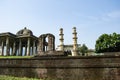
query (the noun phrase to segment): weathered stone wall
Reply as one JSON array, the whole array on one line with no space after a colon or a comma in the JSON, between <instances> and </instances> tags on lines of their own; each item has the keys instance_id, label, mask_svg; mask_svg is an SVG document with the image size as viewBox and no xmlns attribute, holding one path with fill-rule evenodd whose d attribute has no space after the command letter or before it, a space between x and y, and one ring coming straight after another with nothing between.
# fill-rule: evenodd
<instances>
[{"instance_id":1,"label":"weathered stone wall","mask_svg":"<svg viewBox=\"0 0 120 80\"><path fill-rule=\"evenodd\" d=\"M51 78L55 80L119 80L120 78L120 56L100 56L92 57L94 56L84 57L66 57L60 56L62 57L38 57L30 59L0 59L0 75L10 75L22 77L29 77L46 78Z\"/></svg>"}]
</instances>

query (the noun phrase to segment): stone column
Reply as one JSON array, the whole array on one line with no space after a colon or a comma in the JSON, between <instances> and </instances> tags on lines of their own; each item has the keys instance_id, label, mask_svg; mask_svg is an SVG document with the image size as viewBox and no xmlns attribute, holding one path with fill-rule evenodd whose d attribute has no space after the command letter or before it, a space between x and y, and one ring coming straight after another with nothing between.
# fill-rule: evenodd
<instances>
[{"instance_id":1,"label":"stone column","mask_svg":"<svg viewBox=\"0 0 120 80\"><path fill-rule=\"evenodd\" d=\"M38 48L36 44L35 50L35 54L38 54Z\"/></svg>"},{"instance_id":2,"label":"stone column","mask_svg":"<svg viewBox=\"0 0 120 80\"><path fill-rule=\"evenodd\" d=\"M30 56L33 55L33 46L31 46L30 49Z\"/></svg>"},{"instance_id":3,"label":"stone column","mask_svg":"<svg viewBox=\"0 0 120 80\"><path fill-rule=\"evenodd\" d=\"M16 54L18 57L19 53L19 45L17 45L16 50Z\"/></svg>"},{"instance_id":4,"label":"stone column","mask_svg":"<svg viewBox=\"0 0 120 80\"><path fill-rule=\"evenodd\" d=\"M60 42L59 49L61 51L64 51L64 41L63 34L64 36L63 32L63 28L60 28L60 35L59 33L60 39L59 38Z\"/></svg>"},{"instance_id":5,"label":"stone column","mask_svg":"<svg viewBox=\"0 0 120 80\"><path fill-rule=\"evenodd\" d=\"M15 57L16 53L16 44L14 40L13 47L13 54Z\"/></svg>"},{"instance_id":6,"label":"stone column","mask_svg":"<svg viewBox=\"0 0 120 80\"><path fill-rule=\"evenodd\" d=\"M34 39L33 44L33 56L36 52L35 51L35 43L36 41Z\"/></svg>"},{"instance_id":7,"label":"stone column","mask_svg":"<svg viewBox=\"0 0 120 80\"><path fill-rule=\"evenodd\" d=\"M20 38L19 43L19 54L17 55L22 56L22 42Z\"/></svg>"},{"instance_id":8,"label":"stone column","mask_svg":"<svg viewBox=\"0 0 120 80\"><path fill-rule=\"evenodd\" d=\"M55 48L55 37L52 37L52 49L54 52Z\"/></svg>"},{"instance_id":9,"label":"stone column","mask_svg":"<svg viewBox=\"0 0 120 80\"><path fill-rule=\"evenodd\" d=\"M4 53L4 41L2 41L2 46L1 44L2 52L1 54L3 57Z\"/></svg>"},{"instance_id":10,"label":"stone column","mask_svg":"<svg viewBox=\"0 0 120 80\"><path fill-rule=\"evenodd\" d=\"M28 38L27 45L27 56L30 56L30 38Z\"/></svg>"},{"instance_id":11,"label":"stone column","mask_svg":"<svg viewBox=\"0 0 120 80\"><path fill-rule=\"evenodd\" d=\"M48 45L46 47L46 51L51 51L52 45L51 47L52 42L51 44L51 38L49 34L47 35L48 41Z\"/></svg>"},{"instance_id":12,"label":"stone column","mask_svg":"<svg viewBox=\"0 0 120 80\"><path fill-rule=\"evenodd\" d=\"M21 46L21 56L23 56L23 46Z\"/></svg>"},{"instance_id":13,"label":"stone column","mask_svg":"<svg viewBox=\"0 0 120 80\"><path fill-rule=\"evenodd\" d=\"M13 46L11 46L11 54L9 55L13 55Z\"/></svg>"},{"instance_id":14,"label":"stone column","mask_svg":"<svg viewBox=\"0 0 120 80\"><path fill-rule=\"evenodd\" d=\"M10 54L9 42L9 37L7 37L6 40L6 55L9 56Z\"/></svg>"},{"instance_id":15,"label":"stone column","mask_svg":"<svg viewBox=\"0 0 120 80\"><path fill-rule=\"evenodd\" d=\"M78 55L77 50L78 46L77 48L77 36L76 27L74 27L73 30L73 49L72 56L77 56Z\"/></svg>"},{"instance_id":16,"label":"stone column","mask_svg":"<svg viewBox=\"0 0 120 80\"><path fill-rule=\"evenodd\" d=\"M19 51L19 45L17 45L16 48L16 54L18 57Z\"/></svg>"},{"instance_id":17,"label":"stone column","mask_svg":"<svg viewBox=\"0 0 120 80\"><path fill-rule=\"evenodd\" d=\"M49 51L53 51L54 50L53 47L54 49L53 42L53 36L49 34L48 37L48 46L47 50Z\"/></svg>"},{"instance_id":18,"label":"stone column","mask_svg":"<svg viewBox=\"0 0 120 80\"><path fill-rule=\"evenodd\" d=\"M39 43L38 48L38 53L41 53L43 50L43 40L41 36L38 41L39 42L38 45Z\"/></svg>"},{"instance_id":19,"label":"stone column","mask_svg":"<svg viewBox=\"0 0 120 80\"><path fill-rule=\"evenodd\" d=\"M25 46L25 52L24 56L28 55L27 54L27 43Z\"/></svg>"}]
</instances>

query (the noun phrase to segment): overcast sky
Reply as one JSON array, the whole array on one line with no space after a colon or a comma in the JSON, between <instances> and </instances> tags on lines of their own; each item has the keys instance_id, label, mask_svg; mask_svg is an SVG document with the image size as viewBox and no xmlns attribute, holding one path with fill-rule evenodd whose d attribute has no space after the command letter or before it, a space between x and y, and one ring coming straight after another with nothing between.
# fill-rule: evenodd
<instances>
[{"instance_id":1,"label":"overcast sky","mask_svg":"<svg viewBox=\"0 0 120 80\"><path fill-rule=\"evenodd\" d=\"M0 33L5 32L10 32L16 34L17 32L25 27L33 31L33 34L38 37L42 34L49 33L51 33L55 35L56 39L56 45L59 45L59 29L62 28L64 29L64 44L71 44L73 43L72 38L73 37L72 32L72 28L75 27L77 28L78 38L78 43L81 44L85 44L90 48L94 49L95 47L95 42L101 34L105 33L110 34L114 33L112 32L120 33L120 0L0 0Z\"/></svg>"}]
</instances>

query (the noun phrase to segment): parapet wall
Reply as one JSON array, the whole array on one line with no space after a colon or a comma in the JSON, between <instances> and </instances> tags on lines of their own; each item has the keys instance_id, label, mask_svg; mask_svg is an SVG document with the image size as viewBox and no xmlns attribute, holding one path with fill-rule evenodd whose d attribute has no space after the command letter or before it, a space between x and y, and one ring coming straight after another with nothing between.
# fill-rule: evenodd
<instances>
[{"instance_id":1,"label":"parapet wall","mask_svg":"<svg viewBox=\"0 0 120 80\"><path fill-rule=\"evenodd\" d=\"M39 57L27 59L26 58L20 59L0 59L0 75L9 75L23 77L29 77L46 78L50 78L54 80L119 80L120 78L120 56L98 56L80 57L66 57L60 56L62 57Z\"/></svg>"}]
</instances>

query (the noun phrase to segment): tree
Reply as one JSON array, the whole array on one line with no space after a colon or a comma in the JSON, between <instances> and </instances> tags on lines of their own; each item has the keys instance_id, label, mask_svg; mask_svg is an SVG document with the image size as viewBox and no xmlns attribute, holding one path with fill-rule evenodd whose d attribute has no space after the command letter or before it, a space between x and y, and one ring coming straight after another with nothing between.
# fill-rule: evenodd
<instances>
[{"instance_id":1,"label":"tree","mask_svg":"<svg viewBox=\"0 0 120 80\"><path fill-rule=\"evenodd\" d=\"M120 34L112 33L114 34L108 34L110 35L106 34L102 34L96 41L95 50L97 53L106 52L116 52L120 51Z\"/></svg>"},{"instance_id":2,"label":"tree","mask_svg":"<svg viewBox=\"0 0 120 80\"><path fill-rule=\"evenodd\" d=\"M77 49L83 54L81 55L86 55L84 54L88 52L88 47L84 44L82 46Z\"/></svg>"}]
</instances>

